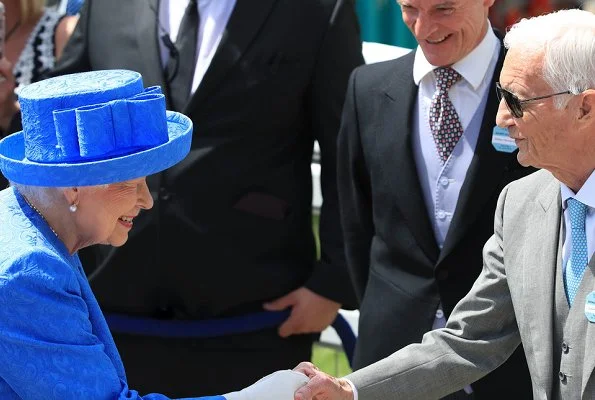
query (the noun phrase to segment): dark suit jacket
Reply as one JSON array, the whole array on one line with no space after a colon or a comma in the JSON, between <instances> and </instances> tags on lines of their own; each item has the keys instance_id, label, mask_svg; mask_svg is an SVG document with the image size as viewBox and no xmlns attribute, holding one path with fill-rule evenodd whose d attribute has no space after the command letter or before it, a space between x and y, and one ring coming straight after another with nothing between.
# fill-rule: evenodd
<instances>
[{"instance_id":1,"label":"dark suit jacket","mask_svg":"<svg viewBox=\"0 0 595 400\"><path fill-rule=\"evenodd\" d=\"M363 63L357 18L351 0L333 0L237 0L218 50L199 88L182 111L192 119L194 126L192 150L184 161L162 174L149 177L149 186L156 200L155 205L135 226L126 245L117 249L95 247L92 261L88 252L82 251L87 272L91 274L92 286L104 310L134 314L195 319L236 314L261 309L262 301L271 300L303 285L348 307L356 307L345 265L335 180L336 140L348 77L353 68ZM157 44L157 0L87 0L81 12L81 19L53 75L89 70L124 68L138 71L142 74L145 86L156 85L166 86ZM314 139L319 141L322 154L322 187L324 198L321 219L322 260L316 263L316 250L311 221L312 184L310 165Z\"/></svg>"},{"instance_id":2,"label":"dark suit jacket","mask_svg":"<svg viewBox=\"0 0 595 400\"><path fill-rule=\"evenodd\" d=\"M417 174L412 148L412 122L418 89L413 80L414 51L398 59L356 68L350 79L338 142L338 176L341 211L348 265L361 303L358 340L355 357L355 367L360 368L389 355L408 344L420 341L424 333L431 329L437 307L441 300L447 318L455 305L469 290L482 269L482 247L493 232L493 218L499 191L509 182L535 170L518 165L515 154L497 152L490 143L498 105L495 89L490 91L473 159L468 170L442 251L437 246ZM489 376L484 381L494 380L487 391L497 397L517 390L521 398L531 398L530 378L520 349L503 377ZM497 81L504 57L503 47L493 79ZM476 393L484 400L486 393L481 382L474 385Z\"/></svg>"}]
</instances>

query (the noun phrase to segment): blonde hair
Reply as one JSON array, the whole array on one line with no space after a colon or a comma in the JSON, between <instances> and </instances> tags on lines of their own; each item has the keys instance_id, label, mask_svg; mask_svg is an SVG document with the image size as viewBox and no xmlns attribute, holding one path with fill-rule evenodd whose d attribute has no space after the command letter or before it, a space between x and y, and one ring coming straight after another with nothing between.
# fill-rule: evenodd
<instances>
[{"instance_id":1,"label":"blonde hair","mask_svg":"<svg viewBox=\"0 0 595 400\"><path fill-rule=\"evenodd\" d=\"M21 20L22 23L26 23L36 19L43 13L45 8L46 0L20 0Z\"/></svg>"}]
</instances>

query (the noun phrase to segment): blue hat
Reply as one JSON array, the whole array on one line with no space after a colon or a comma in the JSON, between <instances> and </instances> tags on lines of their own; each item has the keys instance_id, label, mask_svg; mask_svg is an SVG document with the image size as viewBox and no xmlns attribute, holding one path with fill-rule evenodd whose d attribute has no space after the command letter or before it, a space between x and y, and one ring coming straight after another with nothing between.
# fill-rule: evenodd
<instances>
[{"instance_id":1,"label":"blue hat","mask_svg":"<svg viewBox=\"0 0 595 400\"><path fill-rule=\"evenodd\" d=\"M38 186L81 186L105 184L129 180L159 172L181 161L190 151L192 132L192 122L187 116L176 112L166 111L164 96L158 86L144 88L141 75L137 72L125 70L105 70L66 75L43 80L25 87L18 93L22 116L23 130L0 140L0 168L5 177L17 183Z\"/></svg>"}]
</instances>

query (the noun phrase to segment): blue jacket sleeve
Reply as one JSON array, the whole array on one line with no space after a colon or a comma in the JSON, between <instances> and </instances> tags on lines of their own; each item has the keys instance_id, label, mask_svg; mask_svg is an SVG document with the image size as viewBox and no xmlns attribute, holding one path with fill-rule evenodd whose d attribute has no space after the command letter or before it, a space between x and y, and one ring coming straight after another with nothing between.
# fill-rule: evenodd
<instances>
[{"instance_id":1,"label":"blue jacket sleeve","mask_svg":"<svg viewBox=\"0 0 595 400\"><path fill-rule=\"evenodd\" d=\"M51 252L38 251L18 258L8 266L0 266L0 399L21 399L74 400L86 399L107 400L124 399L167 400L166 396L159 394L140 395L128 387L117 351L115 358L106 352L106 344L98 335L96 327L91 322L87 302L81 292L81 287L75 271L70 264ZM221 396L201 398L205 400L226 400Z\"/></svg>"}]
</instances>

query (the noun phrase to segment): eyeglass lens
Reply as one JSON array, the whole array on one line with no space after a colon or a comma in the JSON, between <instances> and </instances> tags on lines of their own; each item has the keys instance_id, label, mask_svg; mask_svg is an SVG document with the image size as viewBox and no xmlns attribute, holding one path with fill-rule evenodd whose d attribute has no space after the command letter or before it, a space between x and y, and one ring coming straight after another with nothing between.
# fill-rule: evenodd
<instances>
[{"instance_id":1,"label":"eyeglass lens","mask_svg":"<svg viewBox=\"0 0 595 400\"><path fill-rule=\"evenodd\" d=\"M499 83L496 86L499 99L504 98L506 104L508 108L512 115L516 118L522 118L523 114L522 106L519 100L515 95L508 91L502 88Z\"/></svg>"}]
</instances>

